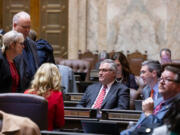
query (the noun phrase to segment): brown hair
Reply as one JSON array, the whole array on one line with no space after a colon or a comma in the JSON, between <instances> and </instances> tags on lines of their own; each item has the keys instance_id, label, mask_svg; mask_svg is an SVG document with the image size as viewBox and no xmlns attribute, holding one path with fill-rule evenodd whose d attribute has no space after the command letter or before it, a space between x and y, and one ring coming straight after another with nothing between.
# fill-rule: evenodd
<instances>
[{"instance_id":1,"label":"brown hair","mask_svg":"<svg viewBox=\"0 0 180 135\"><path fill-rule=\"evenodd\" d=\"M163 65L165 71L166 70L167 70L176 74L177 75L176 80L176 82L180 83L180 64L178 63L170 63L172 64L167 64Z\"/></svg>"},{"instance_id":2,"label":"brown hair","mask_svg":"<svg viewBox=\"0 0 180 135\"><path fill-rule=\"evenodd\" d=\"M112 59L115 60L119 60L120 64L121 62L122 67L122 71L123 81L126 82L128 81L130 73L131 74L132 74L129 64L129 63L125 55L121 52L117 52L113 55Z\"/></svg>"}]
</instances>

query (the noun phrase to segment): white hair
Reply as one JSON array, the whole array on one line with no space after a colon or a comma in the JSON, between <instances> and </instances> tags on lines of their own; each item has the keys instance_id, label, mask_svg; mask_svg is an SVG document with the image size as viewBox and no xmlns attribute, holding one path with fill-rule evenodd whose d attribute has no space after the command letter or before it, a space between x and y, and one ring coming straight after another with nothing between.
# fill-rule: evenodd
<instances>
[{"instance_id":1,"label":"white hair","mask_svg":"<svg viewBox=\"0 0 180 135\"><path fill-rule=\"evenodd\" d=\"M26 18L30 19L30 15L26 12L24 11L20 11L22 12L19 12L13 16L13 24L18 24L20 18Z\"/></svg>"},{"instance_id":2,"label":"white hair","mask_svg":"<svg viewBox=\"0 0 180 135\"><path fill-rule=\"evenodd\" d=\"M23 43L24 39L23 34L13 30L12 30L8 32L3 35L3 41L2 48L1 49L4 54L4 51L9 48L10 45L14 42L22 41Z\"/></svg>"}]
</instances>

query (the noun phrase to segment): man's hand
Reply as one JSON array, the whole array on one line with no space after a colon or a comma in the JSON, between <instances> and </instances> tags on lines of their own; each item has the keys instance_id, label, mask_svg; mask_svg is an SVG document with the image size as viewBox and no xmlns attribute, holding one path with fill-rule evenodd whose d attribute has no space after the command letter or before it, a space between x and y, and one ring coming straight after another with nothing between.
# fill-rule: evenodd
<instances>
[{"instance_id":1,"label":"man's hand","mask_svg":"<svg viewBox=\"0 0 180 135\"><path fill-rule=\"evenodd\" d=\"M142 102L142 109L146 116L148 116L152 114L153 114L154 106L154 102L152 98L150 97L148 98Z\"/></svg>"}]
</instances>

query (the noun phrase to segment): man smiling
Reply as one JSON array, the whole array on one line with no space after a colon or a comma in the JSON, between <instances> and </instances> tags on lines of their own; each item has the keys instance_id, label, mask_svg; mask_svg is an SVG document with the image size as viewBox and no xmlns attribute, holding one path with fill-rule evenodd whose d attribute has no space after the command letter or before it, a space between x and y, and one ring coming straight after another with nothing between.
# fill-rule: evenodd
<instances>
[{"instance_id":1,"label":"man smiling","mask_svg":"<svg viewBox=\"0 0 180 135\"><path fill-rule=\"evenodd\" d=\"M113 60L107 59L103 61L102 61L99 68L99 82L89 86L86 90L80 102L77 106L78 107L82 107L100 109L129 109L129 90L126 86L115 81L116 75L117 67Z\"/></svg>"},{"instance_id":2,"label":"man smiling","mask_svg":"<svg viewBox=\"0 0 180 135\"><path fill-rule=\"evenodd\" d=\"M147 129L152 132L152 129L153 125L157 125L158 123L162 123L162 120L169 109L172 105L176 98L180 96L180 64L177 64L174 63L170 64L164 65L165 67L160 79L159 86L159 92L162 96L162 98L159 98L155 103L151 97L147 98L144 102L143 100L142 108L143 112L137 124L129 129L125 130L120 133L120 135L134 135L140 133L137 131L141 131L142 133L141 127L144 127L142 128Z\"/></svg>"},{"instance_id":3,"label":"man smiling","mask_svg":"<svg viewBox=\"0 0 180 135\"><path fill-rule=\"evenodd\" d=\"M13 30L17 31L23 34L25 40L24 43L24 47L22 55L17 56L15 60L20 71L21 76L23 76L23 82L21 83L22 85L22 92L29 87L30 81L31 81L33 76L38 68L39 64L39 61L36 48L35 42L31 40L28 36L30 30L31 24L31 19L29 14L23 11L22 11L20 12L19 12L13 16Z\"/></svg>"},{"instance_id":4,"label":"man smiling","mask_svg":"<svg viewBox=\"0 0 180 135\"><path fill-rule=\"evenodd\" d=\"M159 93L158 86L159 80L158 82L160 75L161 77L161 66L159 62L154 60L146 60L148 61L144 61L142 64L140 76L143 80L146 85L143 89L142 94L143 94L143 98L146 99L149 97L152 97L154 101L155 100L156 100L162 96Z\"/></svg>"}]
</instances>

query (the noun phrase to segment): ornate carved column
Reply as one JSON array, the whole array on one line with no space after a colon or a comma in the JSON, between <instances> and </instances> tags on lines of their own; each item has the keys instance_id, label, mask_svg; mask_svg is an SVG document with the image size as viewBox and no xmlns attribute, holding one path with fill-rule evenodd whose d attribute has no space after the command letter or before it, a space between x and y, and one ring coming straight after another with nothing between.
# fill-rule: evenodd
<instances>
[{"instance_id":1,"label":"ornate carved column","mask_svg":"<svg viewBox=\"0 0 180 135\"><path fill-rule=\"evenodd\" d=\"M99 15L98 22L98 50L103 51L101 50L105 50L109 49L107 47L107 0L99 0L98 3L99 10L98 11L98 17Z\"/></svg>"},{"instance_id":2,"label":"ornate carved column","mask_svg":"<svg viewBox=\"0 0 180 135\"><path fill-rule=\"evenodd\" d=\"M69 0L69 21L68 40L68 58L71 59L77 59L78 57L78 50L81 49L82 51L86 50L86 0Z\"/></svg>"}]
</instances>

